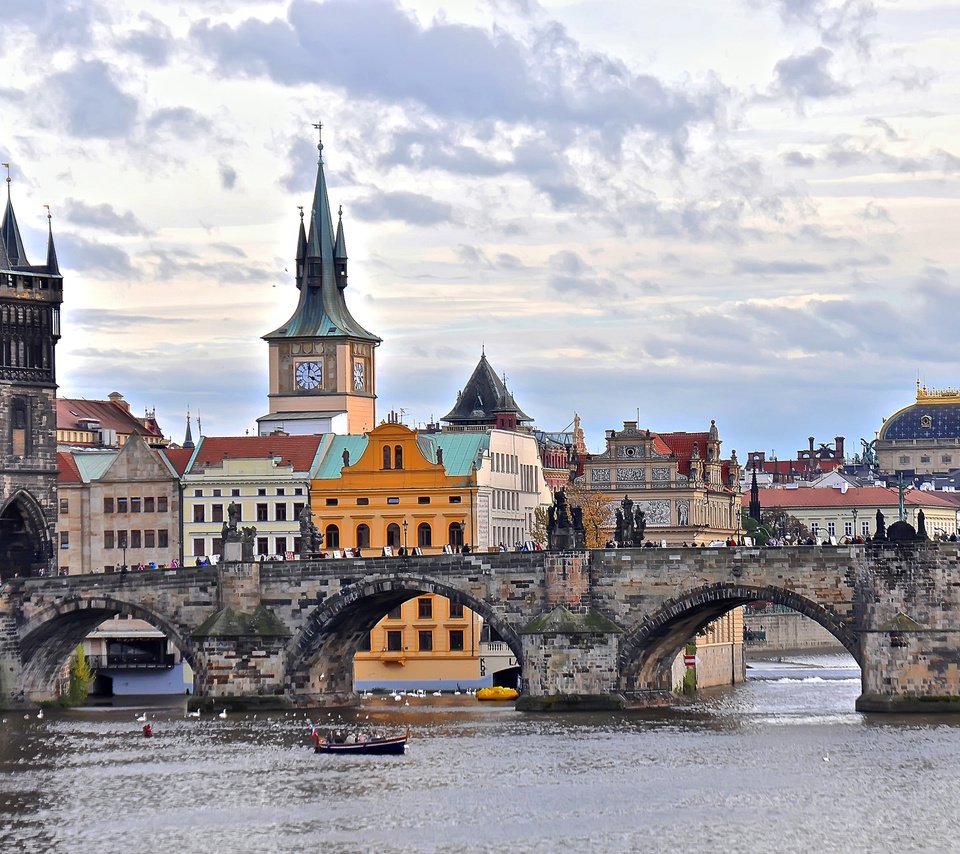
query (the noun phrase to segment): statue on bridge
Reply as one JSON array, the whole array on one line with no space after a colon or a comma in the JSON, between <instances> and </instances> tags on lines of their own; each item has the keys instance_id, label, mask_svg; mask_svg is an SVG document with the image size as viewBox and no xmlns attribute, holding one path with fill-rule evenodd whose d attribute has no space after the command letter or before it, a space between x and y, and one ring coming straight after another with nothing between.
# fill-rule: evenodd
<instances>
[{"instance_id":1,"label":"statue on bridge","mask_svg":"<svg viewBox=\"0 0 960 854\"><path fill-rule=\"evenodd\" d=\"M579 550L585 548L585 532L582 516L582 509L574 506L569 514L566 494L564 488L560 488L555 494L553 504L548 509L548 521L547 530L549 549L554 550Z\"/></svg>"},{"instance_id":2,"label":"statue on bridge","mask_svg":"<svg viewBox=\"0 0 960 854\"><path fill-rule=\"evenodd\" d=\"M644 512L626 494L616 512L616 525L615 538L619 547L640 547L643 541L646 524Z\"/></svg>"},{"instance_id":3,"label":"statue on bridge","mask_svg":"<svg viewBox=\"0 0 960 854\"><path fill-rule=\"evenodd\" d=\"M884 515L879 508L876 514L876 530L873 539L875 541L884 541L887 539L887 535Z\"/></svg>"},{"instance_id":4,"label":"statue on bridge","mask_svg":"<svg viewBox=\"0 0 960 854\"><path fill-rule=\"evenodd\" d=\"M240 533L241 553L241 559L245 561L249 561L254 559L254 547L256 531L256 527L252 526L247 526L242 528Z\"/></svg>"},{"instance_id":5,"label":"statue on bridge","mask_svg":"<svg viewBox=\"0 0 960 854\"><path fill-rule=\"evenodd\" d=\"M323 540L323 536L312 520L312 511L309 504L305 504L299 515L300 537L300 551L301 555L316 553L320 550Z\"/></svg>"}]
</instances>

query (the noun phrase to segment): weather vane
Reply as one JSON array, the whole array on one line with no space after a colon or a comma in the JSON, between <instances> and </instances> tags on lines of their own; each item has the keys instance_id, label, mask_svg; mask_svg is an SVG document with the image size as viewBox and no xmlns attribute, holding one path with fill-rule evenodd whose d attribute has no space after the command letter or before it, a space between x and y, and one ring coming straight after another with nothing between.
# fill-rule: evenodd
<instances>
[{"instance_id":1,"label":"weather vane","mask_svg":"<svg viewBox=\"0 0 960 854\"><path fill-rule=\"evenodd\" d=\"M298 208L301 220L303 220L304 216L304 207L302 206L297 206Z\"/></svg>"}]
</instances>

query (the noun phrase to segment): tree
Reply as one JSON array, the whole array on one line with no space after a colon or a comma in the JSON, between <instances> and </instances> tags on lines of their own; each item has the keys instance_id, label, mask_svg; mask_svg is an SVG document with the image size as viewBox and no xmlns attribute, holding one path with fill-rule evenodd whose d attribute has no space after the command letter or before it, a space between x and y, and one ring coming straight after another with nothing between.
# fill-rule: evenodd
<instances>
[{"instance_id":1,"label":"tree","mask_svg":"<svg viewBox=\"0 0 960 854\"><path fill-rule=\"evenodd\" d=\"M548 513L546 508L539 506L534 510L533 524L531 532L531 539L542 547L547 545L547 535Z\"/></svg>"},{"instance_id":2,"label":"tree","mask_svg":"<svg viewBox=\"0 0 960 854\"><path fill-rule=\"evenodd\" d=\"M764 525L771 531L773 536L780 537L786 535L797 538L803 539L810 536L810 531L801 521L786 512L783 508L773 507L761 512L761 519Z\"/></svg>"},{"instance_id":3,"label":"tree","mask_svg":"<svg viewBox=\"0 0 960 854\"><path fill-rule=\"evenodd\" d=\"M89 694L89 689L94 677L84 652L82 644L78 644L71 659L70 666L69 697L70 703L75 705L83 703Z\"/></svg>"},{"instance_id":4,"label":"tree","mask_svg":"<svg viewBox=\"0 0 960 854\"><path fill-rule=\"evenodd\" d=\"M587 548L602 548L608 540L606 529L612 528L612 518L610 506L607 498L603 493L589 489L582 481L576 481L566 486L566 494L570 507L575 506L581 508Z\"/></svg>"}]
</instances>

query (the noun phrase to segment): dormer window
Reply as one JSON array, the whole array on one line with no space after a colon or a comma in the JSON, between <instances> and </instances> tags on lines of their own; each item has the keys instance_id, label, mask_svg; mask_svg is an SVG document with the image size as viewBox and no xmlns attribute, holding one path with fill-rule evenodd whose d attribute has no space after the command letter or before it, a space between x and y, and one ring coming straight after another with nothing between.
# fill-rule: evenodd
<instances>
[{"instance_id":1,"label":"dormer window","mask_svg":"<svg viewBox=\"0 0 960 854\"><path fill-rule=\"evenodd\" d=\"M923 415L920 420L920 427L923 428L928 429L932 427L932 418L928 415Z\"/></svg>"}]
</instances>

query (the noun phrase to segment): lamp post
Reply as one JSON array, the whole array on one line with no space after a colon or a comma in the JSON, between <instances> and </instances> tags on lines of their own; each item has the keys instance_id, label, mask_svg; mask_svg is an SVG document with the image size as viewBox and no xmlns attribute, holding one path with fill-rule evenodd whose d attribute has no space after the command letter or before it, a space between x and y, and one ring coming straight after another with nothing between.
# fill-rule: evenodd
<instances>
[{"instance_id":1,"label":"lamp post","mask_svg":"<svg viewBox=\"0 0 960 854\"><path fill-rule=\"evenodd\" d=\"M122 532L119 537L120 542L119 543L123 553L123 565L122 570L126 572L127 566L126 556L127 546L127 537L126 532Z\"/></svg>"},{"instance_id":2,"label":"lamp post","mask_svg":"<svg viewBox=\"0 0 960 854\"><path fill-rule=\"evenodd\" d=\"M407 539L408 523L405 518L402 523L403 537L403 542L404 556L407 557Z\"/></svg>"},{"instance_id":3,"label":"lamp post","mask_svg":"<svg viewBox=\"0 0 960 854\"><path fill-rule=\"evenodd\" d=\"M858 536L857 527L858 508L852 508L853 528L853 538L855 542Z\"/></svg>"}]
</instances>

